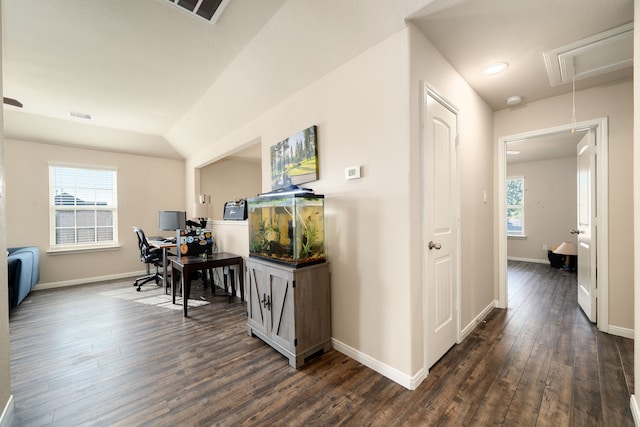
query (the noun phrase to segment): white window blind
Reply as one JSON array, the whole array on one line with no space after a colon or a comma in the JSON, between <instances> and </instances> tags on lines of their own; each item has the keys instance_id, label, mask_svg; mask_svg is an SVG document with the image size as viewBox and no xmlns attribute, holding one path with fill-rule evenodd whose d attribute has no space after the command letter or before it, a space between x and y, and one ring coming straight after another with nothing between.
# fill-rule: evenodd
<instances>
[{"instance_id":1,"label":"white window blind","mask_svg":"<svg viewBox=\"0 0 640 427\"><path fill-rule=\"evenodd\" d=\"M53 249L64 249L97 248L117 245L117 171L110 169L102 169L57 165L49 165L50 244Z\"/></svg>"}]
</instances>

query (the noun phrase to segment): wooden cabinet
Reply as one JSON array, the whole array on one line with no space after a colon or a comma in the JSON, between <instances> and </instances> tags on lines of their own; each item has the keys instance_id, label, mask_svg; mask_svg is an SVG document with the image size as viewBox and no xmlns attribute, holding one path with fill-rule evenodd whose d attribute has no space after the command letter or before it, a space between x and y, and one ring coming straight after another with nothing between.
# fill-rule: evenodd
<instances>
[{"instance_id":1,"label":"wooden cabinet","mask_svg":"<svg viewBox=\"0 0 640 427\"><path fill-rule=\"evenodd\" d=\"M327 262L300 268L293 268L249 257L246 261L246 275L245 284L248 289L248 316L247 331L250 336L257 336L288 358L291 366L296 368L302 365L307 357L320 351L328 351L331 347L330 308L330 282Z\"/></svg>"}]
</instances>

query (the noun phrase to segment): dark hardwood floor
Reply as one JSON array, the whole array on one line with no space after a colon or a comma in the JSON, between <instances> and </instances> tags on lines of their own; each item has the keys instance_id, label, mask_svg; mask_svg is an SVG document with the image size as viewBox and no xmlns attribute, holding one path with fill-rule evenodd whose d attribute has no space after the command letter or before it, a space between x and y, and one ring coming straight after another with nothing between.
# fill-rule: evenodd
<instances>
[{"instance_id":1,"label":"dark hardwood floor","mask_svg":"<svg viewBox=\"0 0 640 427\"><path fill-rule=\"evenodd\" d=\"M209 299L212 304L189 309L190 318L183 318L181 312L102 295L104 291L129 286L129 282L113 282L34 292L10 314L12 394L15 398L15 426L151 426L272 425L477 426L493 425L612 426L634 425L628 404L633 382L633 341L598 332L577 307L575 276L542 264L510 263L510 307L506 310L495 309L462 344L455 346L432 369L427 379L415 391L411 392L334 350L316 357L298 371L289 367L285 358L258 339L246 335L246 314L243 302L228 304L225 298L211 296L209 291L195 285L192 297Z\"/></svg>"}]
</instances>

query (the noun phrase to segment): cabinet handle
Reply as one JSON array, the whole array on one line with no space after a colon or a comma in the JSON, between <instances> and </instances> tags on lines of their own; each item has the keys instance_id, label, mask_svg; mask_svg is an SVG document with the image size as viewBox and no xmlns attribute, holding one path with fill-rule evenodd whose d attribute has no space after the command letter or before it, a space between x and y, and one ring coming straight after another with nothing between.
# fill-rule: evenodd
<instances>
[{"instance_id":1,"label":"cabinet handle","mask_svg":"<svg viewBox=\"0 0 640 427\"><path fill-rule=\"evenodd\" d=\"M268 310L270 309L271 302L270 300L270 296L267 296L266 293L263 293L263 298L261 302L262 302L264 308Z\"/></svg>"}]
</instances>

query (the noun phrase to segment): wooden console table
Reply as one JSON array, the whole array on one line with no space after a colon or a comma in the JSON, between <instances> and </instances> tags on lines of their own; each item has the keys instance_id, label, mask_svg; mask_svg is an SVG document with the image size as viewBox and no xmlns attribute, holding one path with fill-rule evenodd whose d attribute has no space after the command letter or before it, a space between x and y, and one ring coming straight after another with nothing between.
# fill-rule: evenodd
<instances>
[{"instance_id":1,"label":"wooden console table","mask_svg":"<svg viewBox=\"0 0 640 427\"><path fill-rule=\"evenodd\" d=\"M207 270L228 266L238 265L239 269L238 274L238 281L242 300L244 301L244 262L242 256L224 252L208 255L206 259L196 256L182 256L172 260L172 301L175 305L178 272L180 272L183 304L183 315L187 318L188 300L190 293L190 283L189 276L192 271ZM212 280L212 287L214 285Z\"/></svg>"}]
</instances>

